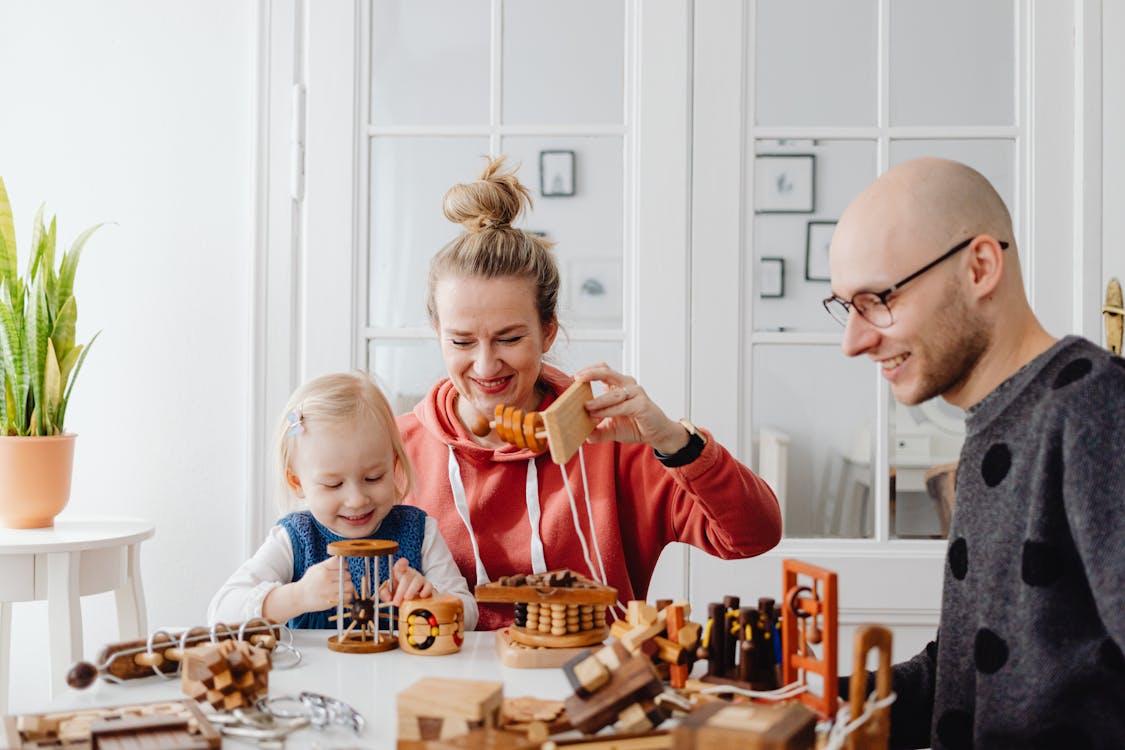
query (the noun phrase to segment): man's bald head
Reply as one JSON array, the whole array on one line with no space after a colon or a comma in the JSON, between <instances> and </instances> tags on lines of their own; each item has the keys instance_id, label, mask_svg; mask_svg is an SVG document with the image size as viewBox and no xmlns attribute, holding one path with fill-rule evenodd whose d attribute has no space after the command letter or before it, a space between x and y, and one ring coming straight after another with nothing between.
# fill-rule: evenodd
<instances>
[{"instance_id":1,"label":"man's bald head","mask_svg":"<svg viewBox=\"0 0 1125 750\"><path fill-rule=\"evenodd\" d=\"M832 245L832 278L834 292L850 294L860 290L845 288L859 269L883 269L888 284L933 259L937 254L958 242L983 233L1012 244L1014 239L1010 214L996 190L979 172L959 162L927 157L904 162L883 174L851 203L838 222ZM1017 254L1012 252L1011 264L1018 275ZM843 285L837 289L838 277Z\"/></svg>"}]
</instances>

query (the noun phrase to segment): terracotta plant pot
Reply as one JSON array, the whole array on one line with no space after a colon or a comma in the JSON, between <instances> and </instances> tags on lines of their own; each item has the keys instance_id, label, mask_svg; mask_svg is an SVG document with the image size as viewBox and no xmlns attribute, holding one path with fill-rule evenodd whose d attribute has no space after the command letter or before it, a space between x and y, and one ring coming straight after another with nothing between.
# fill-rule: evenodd
<instances>
[{"instance_id":1,"label":"terracotta plant pot","mask_svg":"<svg viewBox=\"0 0 1125 750\"><path fill-rule=\"evenodd\" d=\"M76 433L54 436L32 437L0 436L0 525L10 528L40 528L53 526L54 519L65 507L69 500Z\"/></svg>"}]
</instances>

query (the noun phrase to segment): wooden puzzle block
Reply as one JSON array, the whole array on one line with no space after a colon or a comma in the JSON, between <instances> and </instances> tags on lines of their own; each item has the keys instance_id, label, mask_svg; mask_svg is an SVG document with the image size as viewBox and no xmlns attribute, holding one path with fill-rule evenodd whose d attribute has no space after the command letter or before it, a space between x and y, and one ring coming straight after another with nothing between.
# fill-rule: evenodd
<instances>
[{"instance_id":1,"label":"wooden puzzle block","mask_svg":"<svg viewBox=\"0 0 1125 750\"><path fill-rule=\"evenodd\" d=\"M761 704L713 702L705 705L682 718L672 732L674 750L812 750L815 745L816 714L800 703L796 702L769 705Z\"/></svg>"},{"instance_id":2,"label":"wooden puzzle block","mask_svg":"<svg viewBox=\"0 0 1125 750\"><path fill-rule=\"evenodd\" d=\"M560 465L565 465L578 450L587 437L596 428L596 421L590 417L585 408L585 403L593 398L592 388L588 382L575 381L543 412L526 412L500 403L496 407L493 421L489 422L482 418L485 433L494 428L501 439L520 448L526 448L538 453L549 448L552 461ZM474 426L473 431L480 436L481 432Z\"/></svg>"},{"instance_id":3,"label":"wooden puzzle block","mask_svg":"<svg viewBox=\"0 0 1125 750\"><path fill-rule=\"evenodd\" d=\"M398 740L405 741L448 739L465 733L474 728L495 728L499 726L502 701L502 683L498 682L435 678L423 678L397 695Z\"/></svg>"},{"instance_id":4,"label":"wooden puzzle block","mask_svg":"<svg viewBox=\"0 0 1125 750\"><path fill-rule=\"evenodd\" d=\"M268 692L268 676L270 668L269 654L266 650L240 640L228 640L213 644L207 644L186 649L183 653L183 671L180 686L186 695L199 702L206 702L216 709L227 711L250 705Z\"/></svg>"},{"instance_id":5,"label":"wooden puzzle block","mask_svg":"<svg viewBox=\"0 0 1125 750\"><path fill-rule=\"evenodd\" d=\"M611 643L595 653L595 658L608 668L610 673L609 680L587 697L576 693L565 700L568 717L572 725L587 734L591 734L618 720L619 715L632 704L654 698L663 691L663 685L649 658L641 654L633 655L619 643ZM575 679L568 675L573 684Z\"/></svg>"}]
</instances>

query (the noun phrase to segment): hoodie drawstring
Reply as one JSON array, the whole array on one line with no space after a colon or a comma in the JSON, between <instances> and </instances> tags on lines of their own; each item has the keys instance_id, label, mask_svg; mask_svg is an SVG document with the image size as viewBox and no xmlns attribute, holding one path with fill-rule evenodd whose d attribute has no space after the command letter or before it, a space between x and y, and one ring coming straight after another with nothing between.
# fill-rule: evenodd
<instances>
[{"instance_id":1,"label":"hoodie drawstring","mask_svg":"<svg viewBox=\"0 0 1125 750\"><path fill-rule=\"evenodd\" d=\"M456 509L468 532L474 556L476 569L476 585L489 583L490 579L484 566L480 555L477 540L471 524L467 497L461 476L459 465L455 457L453 446L449 445L448 473Z\"/></svg>"}]
</instances>

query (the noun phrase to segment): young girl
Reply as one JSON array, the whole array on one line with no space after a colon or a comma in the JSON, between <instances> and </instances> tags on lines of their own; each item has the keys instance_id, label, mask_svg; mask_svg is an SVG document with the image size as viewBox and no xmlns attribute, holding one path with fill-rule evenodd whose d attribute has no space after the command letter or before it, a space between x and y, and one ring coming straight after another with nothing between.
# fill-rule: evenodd
<instances>
[{"instance_id":1,"label":"young girl","mask_svg":"<svg viewBox=\"0 0 1125 750\"><path fill-rule=\"evenodd\" d=\"M207 621L232 623L262 616L295 628L331 628L339 586L339 560L327 554L328 543L345 539L388 539L399 543L398 558L393 567L394 585L393 599L386 584L379 590L380 599L399 605L406 599L427 598L439 592L457 595L464 603L464 627L471 630L477 622L477 606L432 517L416 507L399 504L411 488L412 473L390 405L380 390L366 375L357 372L322 376L305 384L292 395L277 429L281 508L289 513L279 520L257 552L230 577L210 603ZM349 560L352 581L345 587L354 595L360 588L360 560ZM380 579L388 582L388 559L381 558Z\"/></svg>"}]
</instances>

